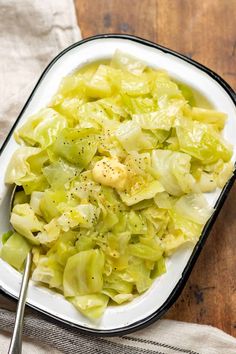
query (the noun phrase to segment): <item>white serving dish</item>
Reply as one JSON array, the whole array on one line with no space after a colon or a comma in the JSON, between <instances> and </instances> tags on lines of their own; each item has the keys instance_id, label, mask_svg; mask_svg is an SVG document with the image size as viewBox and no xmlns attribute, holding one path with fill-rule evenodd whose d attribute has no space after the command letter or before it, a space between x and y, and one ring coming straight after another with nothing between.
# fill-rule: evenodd
<instances>
[{"instance_id":1,"label":"white serving dish","mask_svg":"<svg viewBox=\"0 0 236 354\"><path fill-rule=\"evenodd\" d=\"M212 103L215 108L228 114L228 121L224 130L224 136L234 147L233 161L236 161L236 97L232 89L216 74L196 62L170 50L136 37L124 35L100 35L76 43L59 54L49 65L39 80L0 151L0 164L1 168L0 185L0 235L9 229L9 204L11 189L4 184L4 177L7 165L11 156L17 147L12 134L14 130L24 123L28 116L36 112L47 104L52 96L56 92L61 79L73 70L93 61L110 58L116 49L129 53L142 60L152 67L166 69L172 77L191 86L203 94ZM162 316L178 297L187 279L204 243L216 217L234 181L233 175L223 190L219 190L206 196L211 205L216 207L216 211L207 224L195 249L184 247L167 260L167 272L156 280L148 291L130 303L124 305L109 307L100 321L92 322L83 316L68 302L59 294L37 285L30 281L28 293L28 305L57 319L87 332L106 335L124 334L146 326ZM21 280L21 276L16 270L0 259L0 288L6 293L13 297L18 298Z\"/></svg>"}]
</instances>

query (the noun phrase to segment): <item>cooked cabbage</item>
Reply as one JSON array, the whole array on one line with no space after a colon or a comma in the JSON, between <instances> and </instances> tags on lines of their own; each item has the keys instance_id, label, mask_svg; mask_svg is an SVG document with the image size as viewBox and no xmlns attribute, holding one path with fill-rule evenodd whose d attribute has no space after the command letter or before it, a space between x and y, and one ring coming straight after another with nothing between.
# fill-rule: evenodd
<instances>
[{"instance_id":1,"label":"cooked cabbage","mask_svg":"<svg viewBox=\"0 0 236 354\"><path fill-rule=\"evenodd\" d=\"M32 247L28 241L23 237L19 234L15 232L14 231L8 238L4 244L0 251L0 255L3 260L7 262L12 266L19 270L21 270L28 253Z\"/></svg>"},{"instance_id":2,"label":"cooked cabbage","mask_svg":"<svg viewBox=\"0 0 236 354\"><path fill-rule=\"evenodd\" d=\"M85 316L92 320L101 317L109 303L121 304L130 301L150 288L155 278L166 272L166 259L183 244L196 244L203 228L213 211L203 194L223 187L232 174L233 168L231 160L232 148L223 138L221 134L227 118L225 114L197 104L194 92L184 84L174 82L165 71L150 69L145 63L117 50L110 63L92 64L74 72L62 80L58 91L48 106L32 116L20 127L15 136L21 146L15 151L9 164L5 178L6 183L19 185L23 189L16 193L10 220L15 232L6 232L2 238L1 258L17 269L22 270L28 251L32 249L33 258L32 279L58 291Z\"/></svg>"},{"instance_id":3,"label":"cooked cabbage","mask_svg":"<svg viewBox=\"0 0 236 354\"><path fill-rule=\"evenodd\" d=\"M60 131L68 125L67 119L58 113L58 112L51 108L45 108L38 113L28 119L26 123L16 132L15 137L17 142L21 142L22 139L27 145L33 146L40 146L41 148L45 148L52 144L56 139Z\"/></svg>"}]
</instances>

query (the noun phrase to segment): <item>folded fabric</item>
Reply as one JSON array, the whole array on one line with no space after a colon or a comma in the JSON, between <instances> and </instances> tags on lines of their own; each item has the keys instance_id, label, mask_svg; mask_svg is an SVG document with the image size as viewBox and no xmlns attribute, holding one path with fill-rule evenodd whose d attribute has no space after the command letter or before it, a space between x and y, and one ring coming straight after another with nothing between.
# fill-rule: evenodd
<instances>
[{"instance_id":1,"label":"folded fabric","mask_svg":"<svg viewBox=\"0 0 236 354\"><path fill-rule=\"evenodd\" d=\"M45 2L40 0L26 0L22 1L12 0L0 0L0 123L0 146L6 136L43 69L59 51L81 38L80 32L77 25L73 0L49 0ZM150 354L154 353L165 354L183 353L192 354L236 354L236 340L223 332L212 327L167 320L162 320L145 329L138 332L120 337L104 338L81 334L76 328L69 327L35 311L29 309L25 316L24 331L23 354L39 354L48 353L55 354L60 352L67 353L108 354L112 353L121 354ZM1 295L0 300L0 329L5 332L0 332L0 353L7 353L10 337L6 332L12 332L15 318L14 304Z\"/></svg>"},{"instance_id":2,"label":"folded fabric","mask_svg":"<svg viewBox=\"0 0 236 354\"><path fill-rule=\"evenodd\" d=\"M44 354L48 353L53 354L60 354L61 352L56 349L55 349L50 346L41 343L34 339L29 339L31 338L24 337L22 351L23 354ZM4 332L0 332L0 343L1 353L8 353L11 337L11 333Z\"/></svg>"},{"instance_id":3,"label":"folded fabric","mask_svg":"<svg viewBox=\"0 0 236 354\"><path fill-rule=\"evenodd\" d=\"M73 0L47 0L46 2L39 0L26 0L22 1L12 0L0 0L0 107L0 146L18 115L43 70L52 59L63 49L73 43L81 39L81 35L77 24Z\"/></svg>"}]
</instances>

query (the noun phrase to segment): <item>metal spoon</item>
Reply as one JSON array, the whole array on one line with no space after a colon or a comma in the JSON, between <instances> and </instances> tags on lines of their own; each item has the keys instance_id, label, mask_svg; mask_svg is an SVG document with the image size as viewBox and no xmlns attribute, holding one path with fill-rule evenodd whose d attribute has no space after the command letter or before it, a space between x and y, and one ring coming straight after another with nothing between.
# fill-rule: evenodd
<instances>
[{"instance_id":1,"label":"metal spoon","mask_svg":"<svg viewBox=\"0 0 236 354\"><path fill-rule=\"evenodd\" d=\"M21 354L22 350L22 336L23 324L25 305L29 279L32 260L32 256L31 252L29 252L26 259L25 264L22 280L19 296L16 313L15 323L13 332L9 349L8 354ZM12 210L14 201L14 198L17 191L17 186L15 186L12 192L10 204L10 210Z\"/></svg>"}]
</instances>

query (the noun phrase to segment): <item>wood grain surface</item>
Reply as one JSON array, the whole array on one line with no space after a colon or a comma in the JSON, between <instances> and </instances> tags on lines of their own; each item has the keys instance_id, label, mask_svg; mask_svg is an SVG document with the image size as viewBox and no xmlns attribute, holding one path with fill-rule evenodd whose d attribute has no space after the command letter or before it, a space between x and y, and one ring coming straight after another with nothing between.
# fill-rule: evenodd
<instances>
[{"instance_id":1,"label":"wood grain surface","mask_svg":"<svg viewBox=\"0 0 236 354\"><path fill-rule=\"evenodd\" d=\"M136 35L150 40L180 52L211 68L224 78L236 90L236 0L206 0L202 1L196 0L75 0L78 21L83 37L104 33L127 33ZM230 334L236 336L236 264L235 260L236 240L236 185L232 190L204 247L184 290L178 300L165 316L167 318L216 326Z\"/></svg>"}]
</instances>

